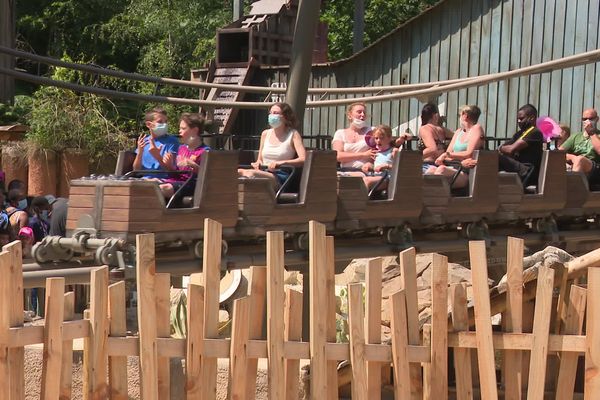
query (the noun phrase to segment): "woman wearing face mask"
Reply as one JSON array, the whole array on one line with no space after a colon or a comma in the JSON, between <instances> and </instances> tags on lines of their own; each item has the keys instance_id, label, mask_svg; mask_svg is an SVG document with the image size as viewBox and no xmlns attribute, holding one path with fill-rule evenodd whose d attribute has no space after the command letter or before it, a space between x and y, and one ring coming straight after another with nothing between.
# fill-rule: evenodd
<instances>
[{"instance_id":1,"label":"woman wearing face mask","mask_svg":"<svg viewBox=\"0 0 600 400\"><path fill-rule=\"evenodd\" d=\"M180 171L190 171L190 173L181 174L177 175L176 177L162 180L163 183L160 185L161 191L165 197L169 198L186 183L189 178L191 173L197 174L202 156L205 152L211 149L204 144L201 137L204 127L204 120L199 114L185 113L181 115L179 125L179 134L183 145L179 146L175 162L176 169ZM182 196L188 196L193 194L195 186L195 178L193 178L193 182L189 182L182 190Z\"/></svg>"},{"instance_id":2,"label":"woman wearing face mask","mask_svg":"<svg viewBox=\"0 0 600 400\"><path fill-rule=\"evenodd\" d=\"M34 242L36 243L42 240L46 235L47 237L50 228L49 219L50 205L47 198L43 196L38 196L33 199L30 207L32 215L29 221L29 227L33 230L34 238Z\"/></svg>"},{"instance_id":3,"label":"woman wearing face mask","mask_svg":"<svg viewBox=\"0 0 600 400\"><path fill-rule=\"evenodd\" d=\"M360 170L365 165L374 161L377 152L370 140L369 134L372 129L366 120L366 104L361 102L357 102L349 105L346 113L349 124L347 128L337 130L334 134L332 141L332 149L337 152L337 161L340 163L343 170L357 170L354 172L350 172L350 174L364 175Z\"/></svg>"},{"instance_id":4,"label":"woman wearing face mask","mask_svg":"<svg viewBox=\"0 0 600 400\"><path fill-rule=\"evenodd\" d=\"M263 131L261 137L259 153L256 162L251 164L252 169L239 169L238 174L243 177L261 177L271 179L275 188L279 187L289 177L289 172L284 170L279 169L282 165L297 166L302 166L304 162L306 152L300 134L295 128L297 121L296 117L291 107L286 103L276 103L270 108L270 112L268 118L268 123L271 128Z\"/></svg>"},{"instance_id":5,"label":"woman wearing face mask","mask_svg":"<svg viewBox=\"0 0 600 400\"><path fill-rule=\"evenodd\" d=\"M11 240L16 239L20 229L27 226L29 222L29 217L27 211L27 199L24 193L21 189L10 189L8 193L8 205L6 208L6 212L9 218L10 226Z\"/></svg>"}]
</instances>

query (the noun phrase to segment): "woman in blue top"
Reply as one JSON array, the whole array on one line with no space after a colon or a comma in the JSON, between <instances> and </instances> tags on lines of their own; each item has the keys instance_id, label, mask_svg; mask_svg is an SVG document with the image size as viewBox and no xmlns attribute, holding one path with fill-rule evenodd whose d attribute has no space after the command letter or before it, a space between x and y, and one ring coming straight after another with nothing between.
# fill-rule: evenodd
<instances>
[{"instance_id":1,"label":"woman in blue top","mask_svg":"<svg viewBox=\"0 0 600 400\"><path fill-rule=\"evenodd\" d=\"M482 111L475 105L469 105L461 108L460 113L460 120L461 128L457 130L454 134L446 152L442 153L435 161L435 165L428 170L427 174L443 175L450 178L454 176L457 170L444 164L446 161L456 161L460 162L464 165L474 166L477 162L472 159L473 152L481 148L483 143L484 131L482 127L478 124L478 119ZM455 181L453 188L459 188L466 187L468 183L468 174L462 170Z\"/></svg>"}]
</instances>

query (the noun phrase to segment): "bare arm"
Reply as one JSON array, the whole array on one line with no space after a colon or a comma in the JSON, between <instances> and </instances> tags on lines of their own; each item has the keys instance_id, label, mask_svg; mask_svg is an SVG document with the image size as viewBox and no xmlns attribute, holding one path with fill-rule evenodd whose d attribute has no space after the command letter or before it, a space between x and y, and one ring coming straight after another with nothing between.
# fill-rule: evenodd
<instances>
[{"instance_id":1,"label":"bare arm","mask_svg":"<svg viewBox=\"0 0 600 400\"><path fill-rule=\"evenodd\" d=\"M597 133L591 135L590 139L595 152L598 154L600 154L600 137Z\"/></svg>"},{"instance_id":2,"label":"bare arm","mask_svg":"<svg viewBox=\"0 0 600 400\"><path fill-rule=\"evenodd\" d=\"M466 151L456 152L448 152L449 157L454 160L463 160L472 157L475 150L481 147L482 138L484 134L483 130L480 126L476 125L471 130L469 139ZM450 145L449 148L453 148ZM452 140L454 141L454 137Z\"/></svg>"},{"instance_id":3,"label":"bare arm","mask_svg":"<svg viewBox=\"0 0 600 400\"><path fill-rule=\"evenodd\" d=\"M337 152L337 161L341 163L349 162L357 160L371 160L375 158L376 151L372 149L369 149L363 152L356 153L352 152L347 152L343 151L344 145L343 141L336 140L332 142L332 149Z\"/></svg>"}]
</instances>

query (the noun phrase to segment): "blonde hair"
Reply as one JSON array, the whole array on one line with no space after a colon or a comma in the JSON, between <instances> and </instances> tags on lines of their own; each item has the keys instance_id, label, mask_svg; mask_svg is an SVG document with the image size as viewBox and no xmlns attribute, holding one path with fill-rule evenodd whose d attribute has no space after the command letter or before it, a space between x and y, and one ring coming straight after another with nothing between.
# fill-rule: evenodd
<instances>
[{"instance_id":1,"label":"blonde hair","mask_svg":"<svg viewBox=\"0 0 600 400\"><path fill-rule=\"evenodd\" d=\"M377 133L381 133L384 137L391 138L392 138L392 131L390 126L381 124L375 127L372 131L372 136L373 136Z\"/></svg>"},{"instance_id":2,"label":"blonde hair","mask_svg":"<svg viewBox=\"0 0 600 400\"><path fill-rule=\"evenodd\" d=\"M352 111L354 107L361 106L365 107L366 109L366 103L362 102L354 102L347 106L346 113L347 114L348 114Z\"/></svg>"},{"instance_id":3,"label":"blonde hair","mask_svg":"<svg viewBox=\"0 0 600 400\"><path fill-rule=\"evenodd\" d=\"M466 115L470 122L475 123L477 123L479 118L481 114L481 111L478 106L474 105L465 105L460 108L460 114L466 114Z\"/></svg>"},{"instance_id":4,"label":"blonde hair","mask_svg":"<svg viewBox=\"0 0 600 400\"><path fill-rule=\"evenodd\" d=\"M571 130L569 126L567 124L561 123L559 126L561 130L565 132L567 136L570 136L571 132Z\"/></svg>"}]
</instances>

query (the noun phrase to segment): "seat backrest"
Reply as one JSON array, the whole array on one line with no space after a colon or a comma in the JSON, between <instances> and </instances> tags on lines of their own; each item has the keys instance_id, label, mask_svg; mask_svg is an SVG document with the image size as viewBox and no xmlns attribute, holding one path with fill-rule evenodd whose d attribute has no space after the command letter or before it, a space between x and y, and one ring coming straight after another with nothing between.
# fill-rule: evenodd
<instances>
[{"instance_id":1,"label":"seat backrest","mask_svg":"<svg viewBox=\"0 0 600 400\"><path fill-rule=\"evenodd\" d=\"M543 150L538 179L537 193L544 194L550 194L562 192L565 190L566 180L566 167L565 169L566 157L564 151L556 150L553 151Z\"/></svg>"},{"instance_id":2,"label":"seat backrest","mask_svg":"<svg viewBox=\"0 0 600 400\"><path fill-rule=\"evenodd\" d=\"M330 181L332 193L335 193L337 185L336 180L336 152L327 150L310 150L306 152L306 156L303 168L298 191L298 203L305 203L307 199L307 194L323 190L323 180Z\"/></svg>"},{"instance_id":3,"label":"seat backrest","mask_svg":"<svg viewBox=\"0 0 600 400\"><path fill-rule=\"evenodd\" d=\"M477 160L477 165L469 172L469 181L468 185L469 191L468 195L476 199L484 198L497 201L498 181L498 152L494 151L476 150L473 155L473 158Z\"/></svg>"},{"instance_id":4,"label":"seat backrest","mask_svg":"<svg viewBox=\"0 0 600 400\"><path fill-rule=\"evenodd\" d=\"M237 214L237 194L238 190L237 169L239 155L237 151L210 151L203 154L201 159L200 166L198 173L193 202L194 207L215 209L221 206L232 208Z\"/></svg>"},{"instance_id":5,"label":"seat backrest","mask_svg":"<svg viewBox=\"0 0 600 400\"><path fill-rule=\"evenodd\" d=\"M120 151L118 157L115 170L115 175L120 176L124 175L129 172L133 170L133 163L137 154L133 151L127 151Z\"/></svg>"}]
</instances>

